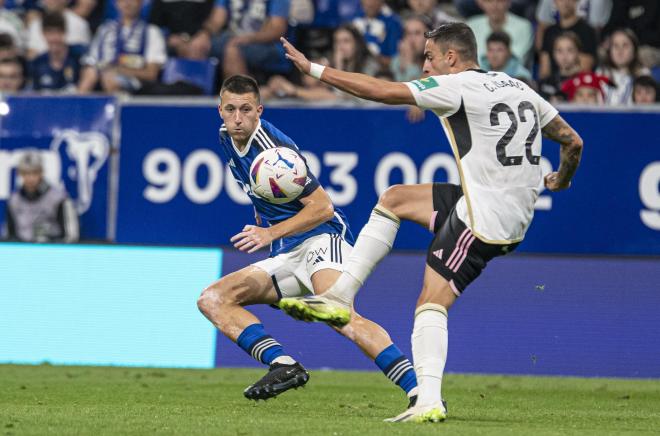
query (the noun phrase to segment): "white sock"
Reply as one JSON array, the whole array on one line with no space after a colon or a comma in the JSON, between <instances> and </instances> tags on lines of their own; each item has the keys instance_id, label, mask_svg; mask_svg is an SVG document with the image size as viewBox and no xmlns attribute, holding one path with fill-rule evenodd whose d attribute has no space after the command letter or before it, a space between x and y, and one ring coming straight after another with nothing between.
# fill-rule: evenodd
<instances>
[{"instance_id":1,"label":"white sock","mask_svg":"<svg viewBox=\"0 0 660 436\"><path fill-rule=\"evenodd\" d=\"M400 225L400 220L391 212L378 204L372 212L368 222L362 229L352 250L344 266L344 271L335 283L326 294L330 297L348 306L352 305L355 295L378 263L390 252Z\"/></svg>"},{"instance_id":2,"label":"white sock","mask_svg":"<svg viewBox=\"0 0 660 436\"><path fill-rule=\"evenodd\" d=\"M441 385L446 360L448 344L447 315L444 307L436 304L428 303L419 307L416 312L412 337L412 352L419 391L417 405L424 406L440 403L442 398Z\"/></svg>"}]
</instances>

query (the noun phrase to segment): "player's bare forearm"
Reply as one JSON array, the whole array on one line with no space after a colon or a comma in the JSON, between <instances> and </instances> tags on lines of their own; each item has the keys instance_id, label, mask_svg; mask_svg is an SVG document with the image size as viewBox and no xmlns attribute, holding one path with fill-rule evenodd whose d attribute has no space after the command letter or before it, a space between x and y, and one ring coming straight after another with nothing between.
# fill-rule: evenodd
<instances>
[{"instance_id":1,"label":"player's bare forearm","mask_svg":"<svg viewBox=\"0 0 660 436\"><path fill-rule=\"evenodd\" d=\"M309 195L299 200L305 205L296 215L269 228L274 240L284 237L308 231L333 218L334 212L334 208L330 199L324 189L320 187Z\"/></svg>"},{"instance_id":2,"label":"player's bare forearm","mask_svg":"<svg viewBox=\"0 0 660 436\"><path fill-rule=\"evenodd\" d=\"M568 185L576 171L581 159L583 147L583 142L581 138L573 128L561 118L562 117L558 115L544 127L542 131L545 137L557 142L561 145L560 154L560 163L557 175L557 183L561 185Z\"/></svg>"},{"instance_id":3,"label":"player's bare forearm","mask_svg":"<svg viewBox=\"0 0 660 436\"><path fill-rule=\"evenodd\" d=\"M412 94L405 84L397 82L391 82L371 77L364 74L347 72L328 67L326 67L321 77L322 81L338 89L363 99L394 105L400 104L415 105L416 103Z\"/></svg>"},{"instance_id":4,"label":"player's bare forearm","mask_svg":"<svg viewBox=\"0 0 660 436\"><path fill-rule=\"evenodd\" d=\"M412 93L405 84L396 82L391 82L374 78L363 74L355 73L351 73L328 67L326 67L320 77L322 81L336 88L360 98L379 102L387 104L405 104L412 105L416 104ZM286 52L286 56L302 73L316 77L312 73L311 68L312 64L303 53L298 50L289 42L284 38L279 38Z\"/></svg>"}]
</instances>

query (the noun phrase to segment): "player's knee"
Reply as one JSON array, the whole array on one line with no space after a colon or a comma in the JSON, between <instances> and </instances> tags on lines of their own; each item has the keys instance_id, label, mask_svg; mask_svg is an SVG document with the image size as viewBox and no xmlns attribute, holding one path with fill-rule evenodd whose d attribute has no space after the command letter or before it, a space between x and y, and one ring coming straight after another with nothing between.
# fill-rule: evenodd
<instances>
[{"instance_id":1,"label":"player's knee","mask_svg":"<svg viewBox=\"0 0 660 436\"><path fill-rule=\"evenodd\" d=\"M223 279L216 282L203 290L197 301L198 308L204 315L208 316L225 304L229 301L228 294L228 287L224 279Z\"/></svg>"},{"instance_id":2,"label":"player's knee","mask_svg":"<svg viewBox=\"0 0 660 436\"><path fill-rule=\"evenodd\" d=\"M391 212L398 216L398 212L400 212L400 207L404 204L405 200L404 186L399 184L391 186L384 191L379 198L379 204L387 209Z\"/></svg>"}]
</instances>

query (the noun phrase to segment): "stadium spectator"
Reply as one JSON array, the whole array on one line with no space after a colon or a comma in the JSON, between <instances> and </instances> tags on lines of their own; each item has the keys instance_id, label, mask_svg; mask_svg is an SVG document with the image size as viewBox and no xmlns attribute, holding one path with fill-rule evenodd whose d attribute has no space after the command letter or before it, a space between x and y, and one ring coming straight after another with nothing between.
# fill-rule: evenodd
<instances>
[{"instance_id":1,"label":"stadium spectator","mask_svg":"<svg viewBox=\"0 0 660 436\"><path fill-rule=\"evenodd\" d=\"M603 63L602 67L598 68L597 72L608 77L615 86L607 89L605 93L605 104L610 105L631 104L633 93L633 82L635 77L642 75L649 75L650 71L643 66L639 58L638 51L639 46L638 39L632 31L628 29L621 29L614 32L610 37L609 45L606 58Z\"/></svg>"},{"instance_id":2,"label":"stadium spectator","mask_svg":"<svg viewBox=\"0 0 660 436\"><path fill-rule=\"evenodd\" d=\"M17 58L8 58L0 61L0 92L7 93L16 93L22 90L25 82L24 73L24 67L22 62Z\"/></svg>"},{"instance_id":3,"label":"stadium spectator","mask_svg":"<svg viewBox=\"0 0 660 436\"><path fill-rule=\"evenodd\" d=\"M511 53L510 44L511 46L511 39L507 33L500 31L492 33L487 40L487 49L486 53L480 60L480 64L482 68L488 71L499 71L504 72L510 76L519 79L530 82L532 78L530 71L525 68L517 57Z\"/></svg>"},{"instance_id":4,"label":"stadium spectator","mask_svg":"<svg viewBox=\"0 0 660 436\"><path fill-rule=\"evenodd\" d=\"M6 239L30 242L76 242L79 238L78 216L72 203L64 189L49 185L43 178L43 166L40 154L34 149L23 154L18 166L18 171L22 181L22 186L11 195L7 203L4 235Z\"/></svg>"},{"instance_id":5,"label":"stadium spectator","mask_svg":"<svg viewBox=\"0 0 660 436\"><path fill-rule=\"evenodd\" d=\"M581 71L590 71L594 68L597 56L596 52L597 48L597 43L595 31L586 21L577 15L577 0L555 0L559 16L558 22L548 27L544 34L543 39L542 48L539 60L539 79L545 79L557 71L557 66L552 59L551 55L555 40L559 34L568 31L575 33L579 39L581 48L580 59Z\"/></svg>"},{"instance_id":6,"label":"stadium spectator","mask_svg":"<svg viewBox=\"0 0 660 436\"><path fill-rule=\"evenodd\" d=\"M79 91L85 93L93 91L99 82L102 89L106 92L126 91L132 93L139 91L144 82L155 82L158 78L159 72L167 58L164 39L160 29L140 19L141 0L117 0L120 13L120 19L116 21L112 20L105 23L100 27L90 47L89 51L82 61L84 66L79 85Z\"/></svg>"},{"instance_id":7,"label":"stadium spectator","mask_svg":"<svg viewBox=\"0 0 660 436\"><path fill-rule=\"evenodd\" d=\"M613 0L613 7L610 19L603 30L603 36L607 37L612 34L616 30L622 28L628 28L632 30L638 38L640 47L639 46L640 59L644 65L650 68L660 64L660 2L657 0Z\"/></svg>"},{"instance_id":8,"label":"stadium spectator","mask_svg":"<svg viewBox=\"0 0 660 436\"><path fill-rule=\"evenodd\" d=\"M4 33L0 33L0 60L17 58L19 55L19 51L15 45L13 38L9 35Z\"/></svg>"},{"instance_id":9,"label":"stadium spectator","mask_svg":"<svg viewBox=\"0 0 660 436\"><path fill-rule=\"evenodd\" d=\"M561 91L561 84L571 77L580 72L581 68L579 56L580 50L580 43L579 39L575 33L568 31L562 33L555 38L552 51L553 61L557 68L550 76L544 79L539 82L539 92L544 98L549 99L554 102L565 100L565 96Z\"/></svg>"},{"instance_id":10,"label":"stadium spectator","mask_svg":"<svg viewBox=\"0 0 660 436\"><path fill-rule=\"evenodd\" d=\"M43 0L44 13L51 13L58 12L63 14L66 22L66 43L70 46L78 45L83 46L89 45L91 38L90 28L86 21L71 10L67 8L68 0ZM40 17L31 21L28 27L27 56L29 60L49 50L43 34L42 21Z\"/></svg>"},{"instance_id":11,"label":"stadium spectator","mask_svg":"<svg viewBox=\"0 0 660 436\"><path fill-rule=\"evenodd\" d=\"M603 105L604 101L605 91L611 84L610 80L606 77L592 72L581 72L564 82L561 87L562 92L567 96L568 101L576 104L593 105Z\"/></svg>"},{"instance_id":12,"label":"stadium spectator","mask_svg":"<svg viewBox=\"0 0 660 436\"><path fill-rule=\"evenodd\" d=\"M408 7L413 14L426 16L430 22L433 29L444 23L457 21L461 21L461 18L450 15L441 8L438 4L438 0L408 0Z\"/></svg>"},{"instance_id":13,"label":"stadium spectator","mask_svg":"<svg viewBox=\"0 0 660 436\"><path fill-rule=\"evenodd\" d=\"M324 83L307 75L303 75L301 85L297 85L279 74L270 78L267 85L261 87L260 91L262 99L285 98L294 98L309 102L324 101L331 101L339 99L341 97ZM328 59L324 58L311 59L312 62L325 66L330 65Z\"/></svg>"},{"instance_id":14,"label":"stadium spectator","mask_svg":"<svg viewBox=\"0 0 660 436\"><path fill-rule=\"evenodd\" d=\"M285 73L291 70L291 64L285 57L283 48L278 38L284 36L292 36L292 30L289 25L290 0L255 0L248 2L241 0L217 0L216 5L228 18L228 27L221 37L214 39L212 53L221 60L224 76L227 77L238 74L247 74L248 72Z\"/></svg>"},{"instance_id":15,"label":"stadium spectator","mask_svg":"<svg viewBox=\"0 0 660 436\"><path fill-rule=\"evenodd\" d=\"M577 15L582 18L599 33L608 22L612 8L612 0L579 0L577 6ZM559 14L554 0L540 0L537 7L536 14L537 25L536 40L536 48L541 51L543 40L543 36L546 29L550 26L558 22Z\"/></svg>"},{"instance_id":16,"label":"stadium spectator","mask_svg":"<svg viewBox=\"0 0 660 436\"><path fill-rule=\"evenodd\" d=\"M431 24L426 15L410 15L404 21L404 35L399 44L398 52L393 58L390 67L393 76L393 80L403 82L418 79L422 76L422 66L424 62L424 50L426 39L423 34L431 28Z\"/></svg>"},{"instance_id":17,"label":"stadium spectator","mask_svg":"<svg viewBox=\"0 0 660 436\"><path fill-rule=\"evenodd\" d=\"M479 14L483 11L479 4L479 0L453 0L453 3L460 16L468 18ZM512 12L520 16L532 20L534 7L537 0L511 0L511 8Z\"/></svg>"},{"instance_id":18,"label":"stadium spectator","mask_svg":"<svg viewBox=\"0 0 660 436\"><path fill-rule=\"evenodd\" d=\"M399 17L386 5L384 0L361 0L361 4L362 8L360 14L351 22L365 38L369 50L379 61L385 67L389 66L391 59L397 53L398 43L402 36L402 29Z\"/></svg>"},{"instance_id":19,"label":"stadium spectator","mask_svg":"<svg viewBox=\"0 0 660 436\"><path fill-rule=\"evenodd\" d=\"M380 66L378 62L368 49L366 41L360 32L353 26L353 25L347 24L339 27L333 34L333 41L332 66L343 71L356 72L374 76L379 72Z\"/></svg>"},{"instance_id":20,"label":"stadium spectator","mask_svg":"<svg viewBox=\"0 0 660 436\"><path fill-rule=\"evenodd\" d=\"M42 26L45 40L47 41L48 51L34 59L30 64L29 73L33 90L55 90L74 91L77 87L80 75L80 58L82 53L75 47L71 48L65 43L66 27L66 22L62 13L46 13L43 18Z\"/></svg>"},{"instance_id":21,"label":"stadium spectator","mask_svg":"<svg viewBox=\"0 0 660 436\"><path fill-rule=\"evenodd\" d=\"M173 56L199 60L208 58L211 49L212 39L217 35L226 23L227 17L227 11L225 7L220 7L211 0L153 0L149 18L149 22L161 28L167 37L167 44L168 52Z\"/></svg>"},{"instance_id":22,"label":"stadium spectator","mask_svg":"<svg viewBox=\"0 0 660 436\"><path fill-rule=\"evenodd\" d=\"M654 104L659 101L658 97L658 83L650 76L640 76L635 78L633 85L633 103L638 104Z\"/></svg>"},{"instance_id":23,"label":"stadium spectator","mask_svg":"<svg viewBox=\"0 0 660 436\"><path fill-rule=\"evenodd\" d=\"M502 31L508 34L513 42L511 46L511 52L524 63L527 63L530 52L533 42L533 31L531 23L527 20L513 14L509 10L512 0L478 0L478 4L485 13L471 18L466 22L473 31L475 35L477 43L479 60L486 53L487 39L494 31Z\"/></svg>"},{"instance_id":24,"label":"stadium spectator","mask_svg":"<svg viewBox=\"0 0 660 436\"><path fill-rule=\"evenodd\" d=\"M16 13L5 8L5 0L0 0L0 33L10 35L16 48L22 52L25 47L25 27L21 18Z\"/></svg>"}]
</instances>

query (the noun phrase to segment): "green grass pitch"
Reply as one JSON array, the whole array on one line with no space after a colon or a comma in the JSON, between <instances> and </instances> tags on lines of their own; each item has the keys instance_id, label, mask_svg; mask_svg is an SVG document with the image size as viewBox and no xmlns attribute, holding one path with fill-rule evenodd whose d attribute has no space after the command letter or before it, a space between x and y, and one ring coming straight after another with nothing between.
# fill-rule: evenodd
<instances>
[{"instance_id":1,"label":"green grass pitch","mask_svg":"<svg viewBox=\"0 0 660 436\"><path fill-rule=\"evenodd\" d=\"M201 435L405 435L449 434L456 435L484 434L557 435L660 434L660 380L643 380L447 375L444 384L444 395L449 403L449 419L442 424L383 424L382 419L400 413L406 404L403 394L378 373L362 372L312 371L310 381L305 389L289 392L267 402L251 403L243 398L242 390L265 371L238 369L192 370L104 367L28 366L0 365L0 435L150 435L154 434Z\"/></svg>"}]
</instances>

